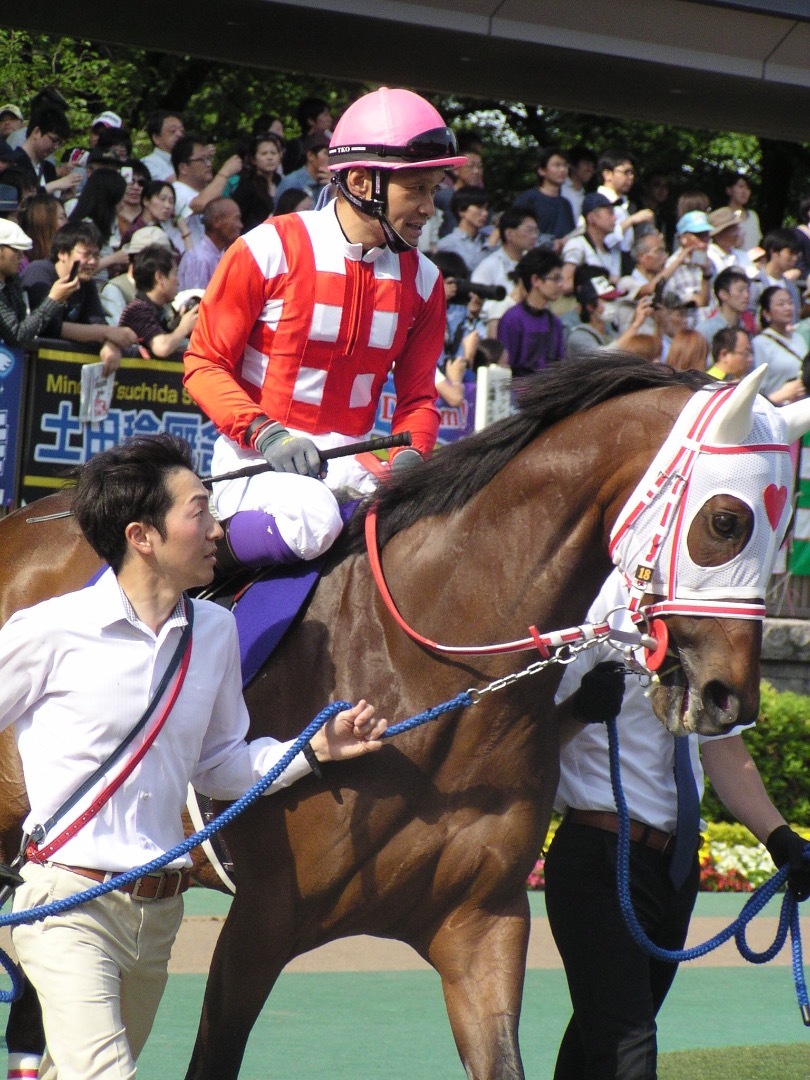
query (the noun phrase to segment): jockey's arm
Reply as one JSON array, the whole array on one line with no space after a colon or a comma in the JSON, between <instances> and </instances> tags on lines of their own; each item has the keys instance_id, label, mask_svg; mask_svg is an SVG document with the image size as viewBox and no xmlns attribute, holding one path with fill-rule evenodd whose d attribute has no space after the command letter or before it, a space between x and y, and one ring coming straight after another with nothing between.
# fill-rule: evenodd
<instances>
[{"instance_id":1,"label":"jockey's arm","mask_svg":"<svg viewBox=\"0 0 810 1080\"><path fill-rule=\"evenodd\" d=\"M235 377L236 368L267 299L267 280L243 239L239 238L225 253L214 274L199 307L199 315L184 358L184 383L189 393L222 433L244 447L247 429L262 413L262 409L240 386Z\"/></svg>"},{"instance_id":2,"label":"jockey's arm","mask_svg":"<svg viewBox=\"0 0 810 1080\"><path fill-rule=\"evenodd\" d=\"M413 447L424 456L429 456L435 444L439 423L439 415L436 406L435 373L438 360L443 350L445 322L445 298L442 278L438 276L430 295L410 332L404 348L394 367L394 381L396 389L396 404L392 420L392 434L411 431Z\"/></svg>"}]
</instances>

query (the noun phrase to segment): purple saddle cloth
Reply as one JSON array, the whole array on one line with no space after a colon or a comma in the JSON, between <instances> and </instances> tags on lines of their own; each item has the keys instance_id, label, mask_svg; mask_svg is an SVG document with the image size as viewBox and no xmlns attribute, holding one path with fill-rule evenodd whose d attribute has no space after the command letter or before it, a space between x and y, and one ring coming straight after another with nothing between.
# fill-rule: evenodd
<instances>
[{"instance_id":1,"label":"purple saddle cloth","mask_svg":"<svg viewBox=\"0 0 810 1080\"><path fill-rule=\"evenodd\" d=\"M253 582L239 598L233 609L239 637L243 687L247 687L276 648L298 614L307 602L321 575L326 555L322 555L316 559L278 568L272 575ZM345 525L361 503L358 499L341 503L339 509Z\"/></svg>"},{"instance_id":2,"label":"purple saddle cloth","mask_svg":"<svg viewBox=\"0 0 810 1080\"><path fill-rule=\"evenodd\" d=\"M324 561L323 557L285 567L278 574L252 582L233 607L239 637L243 687L249 684L275 649L308 599L319 579Z\"/></svg>"}]
</instances>

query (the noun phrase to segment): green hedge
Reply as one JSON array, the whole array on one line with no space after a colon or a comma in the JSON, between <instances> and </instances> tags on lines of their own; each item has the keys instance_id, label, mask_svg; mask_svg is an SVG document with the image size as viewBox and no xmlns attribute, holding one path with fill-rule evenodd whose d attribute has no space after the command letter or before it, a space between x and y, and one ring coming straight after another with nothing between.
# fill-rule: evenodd
<instances>
[{"instance_id":1,"label":"green hedge","mask_svg":"<svg viewBox=\"0 0 810 1080\"><path fill-rule=\"evenodd\" d=\"M810 826L810 697L790 692L780 692L764 680L761 686L760 717L755 727L743 733L743 739L757 765L771 799L788 822L795 825ZM707 778L705 795L702 804L702 814L705 819L716 822L734 821L717 796Z\"/></svg>"}]
</instances>

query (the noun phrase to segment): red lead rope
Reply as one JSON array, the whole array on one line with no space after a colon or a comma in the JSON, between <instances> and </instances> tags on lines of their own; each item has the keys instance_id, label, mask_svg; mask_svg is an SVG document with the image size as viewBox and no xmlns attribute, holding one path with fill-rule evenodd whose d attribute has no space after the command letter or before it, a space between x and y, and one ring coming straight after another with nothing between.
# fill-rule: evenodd
<instances>
[{"instance_id":1,"label":"red lead rope","mask_svg":"<svg viewBox=\"0 0 810 1080\"><path fill-rule=\"evenodd\" d=\"M459 655L496 655L537 649L544 659L548 659L551 650L599 637L608 637L611 632L610 623L588 624L541 635L534 626L529 628L530 637L500 644L481 646L453 646L443 645L423 636L409 626L398 610L386 582L382 568L377 540L377 516L375 507L371 507L367 512L365 522L365 534L370 567L380 594L390 614L400 628L415 642L437 652Z\"/></svg>"},{"instance_id":2,"label":"red lead rope","mask_svg":"<svg viewBox=\"0 0 810 1080\"><path fill-rule=\"evenodd\" d=\"M83 828L99 811L131 774L150 748L162 728L172 709L183 685L190 661L192 646L192 640L190 636L166 704L149 733L145 736L141 745L122 769L99 794L93 802L79 816L48 844L42 848L37 848L34 842L29 843L26 849L26 856L31 862L44 863L60 848Z\"/></svg>"}]
</instances>

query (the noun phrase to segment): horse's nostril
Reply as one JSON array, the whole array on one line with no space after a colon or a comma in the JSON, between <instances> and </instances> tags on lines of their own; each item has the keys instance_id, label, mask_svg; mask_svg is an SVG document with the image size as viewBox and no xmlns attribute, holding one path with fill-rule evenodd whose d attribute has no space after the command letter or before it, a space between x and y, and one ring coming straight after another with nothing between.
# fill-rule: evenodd
<instances>
[{"instance_id":1,"label":"horse's nostril","mask_svg":"<svg viewBox=\"0 0 810 1080\"><path fill-rule=\"evenodd\" d=\"M708 710L718 710L725 714L736 713L738 709L736 697L731 694L727 686L719 680L711 680L705 686L702 695L704 706Z\"/></svg>"}]
</instances>

